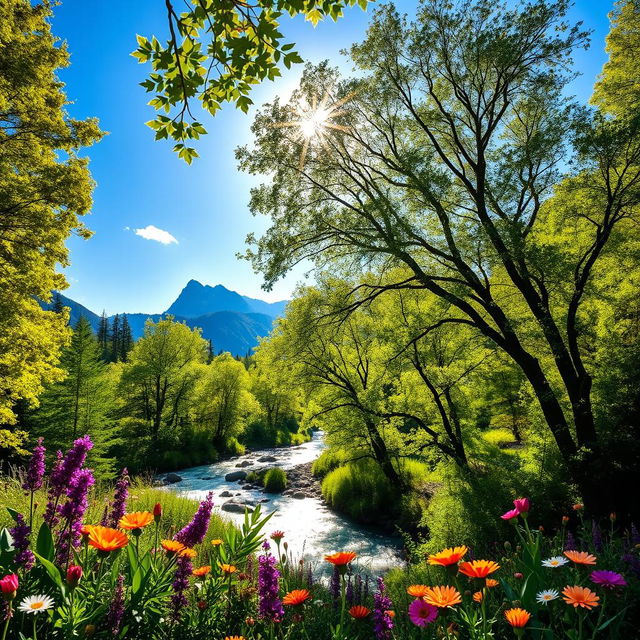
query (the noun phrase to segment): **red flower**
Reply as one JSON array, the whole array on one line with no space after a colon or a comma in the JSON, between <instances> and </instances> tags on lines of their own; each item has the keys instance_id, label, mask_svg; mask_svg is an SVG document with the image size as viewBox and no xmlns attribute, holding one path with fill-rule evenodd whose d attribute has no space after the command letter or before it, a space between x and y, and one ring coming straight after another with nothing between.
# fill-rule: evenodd
<instances>
[{"instance_id":1,"label":"red flower","mask_svg":"<svg viewBox=\"0 0 640 640\"><path fill-rule=\"evenodd\" d=\"M284 596L283 601L283 605L297 606L302 604L311 597L309 590L305 589L298 589L290 592Z\"/></svg>"},{"instance_id":2,"label":"red flower","mask_svg":"<svg viewBox=\"0 0 640 640\"><path fill-rule=\"evenodd\" d=\"M364 606L360 605L350 607L349 612L350 616L355 619L363 619L367 617L371 612L371 610Z\"/></svg>"},{"instance_id":3,"label":"red flower","mask_svg":"<svg viewBox=\"0 0 640 640\"><path fill-rule=\"evenodd\" d=\"M156 503L153 509L153 513L154 519L156 523L161 519L162 513L162 506L160 503Z\"/></svg>"},{"instance_id":4,"label":"red flower","mask_svg":"<svg viewBox=\"0 0 640 640\"><path fill-rule=\"evenodd\" d=\"M81 566L75 565L70 565L67 570L66 577L67 582L69 586L74 587L78 585L81 579L83 574L83 570Z\"/></svg>"},{"instance_id":5,"label":"red flower","mask_svg":"<svg viewBox=\"0 0 640 640\"><path fill-rule=\"evenodd\" d=\"M0 589L2 593L5 600L12 600L16 597L16 593L18 589L19 585L18 576L15 574L9 574L0 579Z\"/></svg>"}]
</instances>

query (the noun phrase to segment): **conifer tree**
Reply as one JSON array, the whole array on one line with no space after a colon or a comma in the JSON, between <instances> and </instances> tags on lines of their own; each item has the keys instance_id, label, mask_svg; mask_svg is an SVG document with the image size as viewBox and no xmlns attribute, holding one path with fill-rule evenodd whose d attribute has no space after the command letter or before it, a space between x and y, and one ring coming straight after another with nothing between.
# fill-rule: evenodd
<instances>
[{"instance_id":1,"label":"conifer tree","mask_svg":"<svg viewBox=\"0 0 640 640\"><path fill-rule=\"evenodd\" d=\"M102 358L107 363L109 356L109 322L105 311L103 310L100 320L97 336L98 343L101 350Z\"/></svg>"},{"instance_id":2,"label":"conifer tree","mask_svg":"<svg viewBox=\"0 0 640 640\"><path fill-rule=\"evenodd\" d=\"M130 326L126 314L124 314L122 318L122 322L120 330L120 336L119 355L118 360L125 362L127 361L129 353L133 347L133 338Z\"/></svg>"},{"instance_id":3,"label":"conifer tree","mask_svg":"<svg viewBox=\"0 0 640 640\"><path fill-rule=\"evenodd\" d=\"M208 349L207 364L210 364L215 356L214 348L212 339L208 339Z\"/></svg>"},{"instance_id":4,"label":"conifer tree","mask_svg":"<svg viewBox=\"0 0 640 640\"><path fill-rule=\"evenodd\" d=\"M110 360L112 362L117 362L119 358L121 335L120 319L118 313L114 317L111 330Z\"/></svg>"},{"instance_id":5,"label":"conifer tree","mask_svg":"<svg viewBox=\"0 0 640 640\"><path fill-rule=\"evenodd\" d=\"M60 294L56 291L53 296L52 307L51 305L51 310L58 314L62 314L64 310L64 306L62 302Z\"/></svg>"}]
</instances>

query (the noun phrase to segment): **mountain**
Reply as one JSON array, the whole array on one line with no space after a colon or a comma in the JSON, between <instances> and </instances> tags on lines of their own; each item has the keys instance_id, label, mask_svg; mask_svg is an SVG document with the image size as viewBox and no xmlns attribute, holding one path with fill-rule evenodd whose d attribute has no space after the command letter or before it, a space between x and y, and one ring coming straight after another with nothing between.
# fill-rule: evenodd
<instances>
[{"instance_id":1,"label":"mountain","mask_svg":"<svg viewBox=\"0 0 640 640\"><path fill-rule=\"evenodd\" d=\"M271 303L241 295L220 285L214 286L204 285L195 280L190 280L173 303L164 313L191 318L219 311L234 311L242 313L256 313L265 314L274 318L282 314L288 301L282 301Z\"/></svg>"},{"instance_id":2,"label":"mountain","mask_svg":"<svg viewBox=\"0 0 640 640\"><path fill-rule=\"evenodd\" d=\"M126 313L118 315L127 317L134 339L140 338L143 334L145 322L150 319L155 322L167 315L173 315L176 321L183 322L192 328L201 328L204 339L211 340L215 351L228 351L234 355L244 355L257 346L259 338L268 335L272 328L274 319L284 312L287 301L271 303L243 296L220 285L210 286L191 280L187 284L178 297L163 314ZM81 316L87 317L95 332L98 328L100 316L74 300L58 293L63 305L70 308L70 322L73 326ZM50 309L52 304L42 303L43 308ZM111 323L114 316L108 316Z\"/></svg>"}]
</instances>

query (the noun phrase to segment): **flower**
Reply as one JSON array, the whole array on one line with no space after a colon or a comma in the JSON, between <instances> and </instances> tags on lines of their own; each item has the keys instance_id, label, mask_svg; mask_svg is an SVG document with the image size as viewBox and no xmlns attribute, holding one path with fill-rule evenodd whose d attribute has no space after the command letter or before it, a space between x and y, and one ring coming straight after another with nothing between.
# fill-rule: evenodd
<instances>
[{"instance_id":1,"label":"flower","mask_svg":"<svg viewBox=\"0 0 640 640\"><path fill-rule=\"evenodd\" d=\"M391 610L386 610L384 613L391 618L395 618L395 611Z\"/></svg>"},{"instance_id":2,"label":"flower","mask_svg":"<svg viewBox=\"0 0 640 640\"><path fill-rule=\"evenodd\" d=\"M576 503L578 504L574 504L572 507L574 511L580 511L584 509L584 505L580 503Z\"/></svg>"},{"instance_id":3,"label":"flower","mask_svg":"<svg viewBox=\"0 0 640 640\"><path fill-rule=\"evenodd\" d=\"M75 565L69 565L66 574L66 579L69 586L74 587L78 585L81 579L83 574L83 570L81 566Z\"/></svg>"},{"instance_id":4,"label":"flower","mask_svg":"<svg viewBox=\"0 0 640 640\"><path fill-rule=\"evenodd\" d=\"M192 547L202 542L206 535L209 526L213 504L213 493L209 492L206 497L201 503L197 511L194 515L191 522L175 535L175 539L186 547Z\"/></svg>"},{"instance_id":5,"label":"flower","mask_svg":"<svg viewBox=\"0 0 640 640\"><path fill-rule=\"evenodd\" d=\"M160 520L162 516L162 507L161 503L155 503L153 510L153 514L155 522L158 523Z\"/></svg>"},{"instance_id":6,"label":"flower","mask_svg":"<svg viewBox=\"0 0 640 640\"><path fill-rule=\"evenodd\" d=\"M325 556L325 560L335 566L343 567L351 563L358 555L354 552L340 552Z\"/></svg>"},{"instance_id":7,"label":"flower","mask_svg":"<svg viewBox=\"0 0 640 640\"><path fill-rule=\"evenodd\" d=\"M511 520L518 517L520 513L517 508L508 511L499 517L504 520Z\"/></svg>"},{"instance_id":8,"label":"flower","mask_svg":"<svg viewBox=\"0 0 640 640\"><path fill-rule=\"evenodd\" d=\"M428 603L440 608L444 608L453 606L463 601L460 594L455 587L449 586L437 586L435 587L430 587L428 593L424 596L424 600Z\"/></svg>"},{"instance_id":9,"label":"flower","mask_svg":"<svg viewBox=\"0 0 640 640\"><path fill-rule=\"evenodd\" d=\"M565 550L564 555L570 560L577 564L586 565L596 565L596 557L592 555L587 552L570 550Z\"/></svg>"},{"instance_id":10,"label":"flower","mask_svg":"<svg viewBox=\"0 0 640 640\"><path fill-rule=\"evenodd\" d=\"M562 521L561 521L563 526L566 526L569 522L570 519L569 516L564 515L563 517L562 515Z\"/></svg>"},{"instance_id":11,"label":"flower","mask_svg":"<svg viewBox=\"0 0 640 640\"><path fill-rule=\"evenodd\" d=\"M15 525L8 530L13 539L13 545L15 552L14 559L14 563L27 571L31 569L35 563L35 557L33 553L30 549L30 541L31 527L27 525L23 515L20 513L15 513Z\"/></svg>"},{"instance_id":12,"label":"flower","mask_svg":"<svg viewBox=\"0 0 640 640\"><path fill-rule=\"evenodd\" d=\"M363 619L369 616L371 612L370 609L362 605L352 606L349 610L349 614L352 618L357 619Z\"/></svg>"},{"instance_id":13,"label":"flower","mask_svg":"<svg viewBox=\"0 0 640 640\"><path fill-rule=\"evenodd\" d=\"M204 611L207 607L208 606L206 601L200 600L197 603L198 608L202 611Z\"/></svg>"},{"instance_id":14,"label":"flower","mask_svg":"<svg viewBox=\"0 0 640 640\"><path fill-rule=\"evenodd\" d=\"M54 604L53 599L45 595L40 595L36 596L31 596L24 598L18 607L18 610L24 613L30 613L35 614L50 609Z\"/></svg>"},{"instance_id":15,"label":"flower","mask_svg":"<svg viewBox=\"0 0 640 640\"><path fill-rule=\"evenodd\" d=\"M553 588L548 590L544 590L537 593L536 598L537 602L541 604L546 604L551 601L557 599L559 596L559 592Z\"/></svg>"},{"instance_id":16,"label":"flower","mask_svg":"<svg viewBox=\"0 0 640 640\"><path fill-rule=\"evenodd\" d=\"M161 543L162 548L166 551L168 555L172 555L181 552L185 550L185 546L181 543L174 540L162 540Z\"/></svg>"},{"instance_id":17,"label":"flower","mask_svg":"<svg viewBox=\"0 0 640 640\"><path fill-rule=\"evenodd\" d=\"M192 571L192 575L196 577L202 577L208 574L211 570L211 566L207 565L206 566L202 566L197 568Z\"/></svg>"},{"instance_id":18,"label":"flower","mask_svg":"<svg viewBox=\"0 0 640 640\"><path fill-rule=\"evenodd\" d=\"M39 438L36 447L34 447L27 471L24 483L22 484L22 488L26 491L35 491L42 487L45 470L45 454L46 450L42 443L44 438Z\"/></svg>"},{"instance_id":19,"label":"flower","mask_svg":"<svg viewBox=\"0 0 640 640\"><path fill-rule=\"evenodd\" d=\"M66 492L68 500L59 510L60 515L66 521L59 539L57 553L58 562L62 564L67 562L72 547L77 547L81 540L82 521L88 506L88 494L95 481L92 471L88 469L80 469L75 471L71 479L70 484Z\"/></svg>"},{"instance_id":20,"label":"flower","mask_svg":"<svg viewBox=\"0 0 640 640\"><path fill-rule=\"evenodd\" d=\"M100 526L93 526L89 532L89 545L102 552L106 553L117 550L124 547L128 544L129 540L127 535L116 529Z\"/></svg>"},{"instance_id":21,"label":"flower","mask_svg":"<svg viewBox=\"0 0 640 640\"><path fill-rule=\"evenodd\" d=\"M19 582L17 574L9 574L0 579L0 589L2 593L5 600L13 600L19 587Z\"/></svg>"},{"instance_id":22,"label":"flower","mask_svg":"<svg viewBox=\"0 0 640 640\"><path fill-rule=\"evenodd\" d=\"M128 496L128 491L130 484L130 480L127 468L123 468L115 487L113 501L110 503L111 511L104 519L105 520L102 524L113 527L117 527L121 519L125 515Z\"/></svg>"},{"instance_id":23,"label":"flower","mask_svg":"<svg viewBox=\"0 0 640 640\"><path fill-rule=\"evenodd\" d=\"M220 570L224 573L228 575L230 575L236 572L237 572L237 567L233 565L229 564L227 564L221 563L223 564L219 564Z\"/></svg>"},{"instance_id":24,"label":"flower","mask_svg":"<svg viewBox=\"0 0 640 640\"><path fill-rule=\"evenodd\" d=\"M599 597L588 588L577 586L566 586L562 592L566 603L574 606L574 608L580 607L588 609L598 606Z\"/></svg>"},{"instance_id":25,"label":"flower","mask_svg":"<svg viewBox=\"0 0 640 640\"><path fill-rule=\"evenodd\" d=\"M417 626L423 627L432 622L438 617L438 608L435 606L421 599L415 599L409 606L409 617L412 623Z\"/></svg>"},{"instance_id":26,"label":"flower","mask_svg":"<svg viewBox=\"0 0 640 640\"><path fill-rule=\"evenodd\" d=\"M449 566L458 563L467 552L468 548L463 545L451 548L447 548L435 554L430 555L427 562L431 565Z\"/></svg>"},{"instance_id":27,"label":"flower","mask_svg":"<svg viewBox=\"0 0 640 640\"><path fill-rule=\"evenodd\" d=\"M223 540L221 539L215 539L211 540L211 545L215 547L221 546L223 544Z\"/></svg>"},{"instance_id":28,"label":"flower","mask_svg":"<svg viewBox=\"0 0 640 640\"><path fill-rule=\"evenodd\" d=\"M513 577L516 579L522 579L524 578L524 574L520 572L514 572Z\"/></svg>"},{"instance_id":29,"label":"flower","mask_svg":"<svg viewBox=\"0 0 640 640\"><path fill-rule=\"evenodd\" d=\"M374 604L373 617L375 640L390 640L391 636L391 632L394 626L393 617L390 613L393 606L392 601L386 592L386 588L382 577L377 577L377 589L373 596Z\"/></svg>"},{"instance_id":30,"label":"flower","mask_svg":"<svg viewBox=\"0 0 640 640\"><path fill-rule=\"evenodd\" d=\"M284 610L279 597L279 581L280 573L276 567L276 558L269 552L270 546L266 540L263 544L264 554L259 556L258 582L259 612L260 616L263 620L272 621L280 620L284 614Z\"/></svg>"},{"instance_id":31,"label":"flower","mask_svg":"<svg viewBox=\"0 0 640 640\"><path fill-rule=\"evenodd\" d=\"M480 603L482 602L483 598L483 592L481 591L477 591L473 593L472 597L475 602Z\"/></svg>"},{"instance_id":32,"label":"flower","mask_svg":"<svg viewBox=\"0 0 640 640\"><path fill-rule=\"evenodd\" d=\"M277 531L272 532L270 536L270 537L273 541L278 542L285 536L284 532L279 530L275 530Z\"/></svg>"},{"instance_id":33,"label":"flower","mask_svg":"<svg viewBox=\"0 0 640 640\"><path fill-rule=\"evenodd\" d=\"M226 636L224 640L245 640L244 636L239 636L236 635L232 636Z\"/></svg>"},{"instance_id":34,"label":"flower","mask_svg":"<svg viewBox=\"0 0 640 640\"><path fill-rule=\"evenodd\" d=\"M505 611L504 614L507 621L512 627L517 628L522 628L526 626L531 616L529 612L523 609L519 608L513 608Z\"/></svg>"},{"instance_id":35,"label":"flower","mask_svg":"<svg viewBox=\"0 0 640 640\"><path fill-rule=\"evenodd\" d=\"M147 511L143 511L141 512L134 512L123 515L119 521L118 526L123 529L131 530L135 531L143 528L149 525L154 519L153 514Z\"/></svg>"},{"instance_id":36,"label":"flower","mask_svg":"<svg viewBox=\"0 0 640 640\"><path fill-rule=\"evenodd\" d=\"M590 576L591 581L599 585L607 588L622 587L627 586L627 582L621 574L612 571L604 570L596 570L591 573Z\"/></svg>"},{"instance_id":37,"label":"flower","mask_svg":"<svg viewBox=\"0 0 640 640\"><path fill-rule=\"evenodd\" d=\"M425 585L410 585L407 589L407 594L415 598L423 598L428 592L429 587Z\"/></svg>"},{"instance_id":38,"label":"flower","mask_svg":"<svg viewBox=\"0 0 640 640\"><path fill-rule=\"evenodd\" d=\"M194 559L197 555L197 551L194 549L189 548L185 547L179 552L179 556L191 559Z\"/></svg>"},{"instance_id":39,"label":"flower","mask_svg":"<svg viewBox=\"0 0 640 640\"><path fill-rule=\"evenodd\" d=\"M173 581L171 586L173 593L170 600L170 617L173 622L180 620L183 609L189 604L185 594L189 586L189 578L192 574L193 568L190 557L184 554L185 548L178 556Z\"/></svg>"},{"instance_id":40,"label":"flower","mask_svg":"<svg viewBox=\"0 0 640 640\"><path fill-rule=\"evenodd\" d=\"M459 566L459 572L472 578L485 578L490 574L498 570L500 567L496 562L484 560L473 560L475 561L461 563Z\"/></svg>"},{"instance_id":41,"label":"flower","mask_svg":"<svg viewBox=\"0 0 640 640\"><path fill-rule=\"evenodd\" d=\"M489 588L493 588L499 586L499 582L497 580L489 578L486 578L485 583L485 585Z\"/></svg>"},{"instance_id":42,"label":"flower","mask_svg":"<svg viewBox=\"0 0 640 640\"><path fill-rule=\"evenodd\" d=\"M568 563L568 561L565 557L561 556L556 556L542 561L542 565L549 568L555 568L560 567Z\"/></svg>"},{"instance_id":43,"label":"flower","mask_svg":"<svg viewBox=\"0 0 640 640\"><path fill-rule=\"evenodd\" d=\"M311 597L309 590L305 589L298 589L291 591L285 595L282 601L284 605L297 606L302 604Z\"/></svg>"},{"instance_id":44,"label":"flower","mask_svg":"<svg viewBox=\"0 0 640 640\"><path fill-rule=\"evenodd\" d=\"M520 514L524 514L529 512L530 506L530 502L528 498L518 498L513 501L514 506L518 510Z\"/></svg>"}]
</instances>

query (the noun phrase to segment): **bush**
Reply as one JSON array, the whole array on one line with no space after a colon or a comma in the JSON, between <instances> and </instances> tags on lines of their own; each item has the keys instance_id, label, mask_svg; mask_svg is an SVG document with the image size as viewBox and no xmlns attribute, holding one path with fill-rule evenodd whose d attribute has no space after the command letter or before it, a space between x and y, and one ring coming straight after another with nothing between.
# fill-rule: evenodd
<instances>
[{"instance_id":1,"label":"bush","mask_svg":"<svg viewBox=\"0 0 640 640\"><path fill-rule=\"evenodd\" d=\"M331 471L349 462L350 456L345 450L336 448L331 448L326 450L313 462L312 471L315 476L322 477L326 476Z\"/></svg>"},{"instance_id":2,"label":"bush","mask_svg":"<svg viewBox=\"0 0 640 640\"><path fill-rule=\"evenodd\" d=\"M276 467L268 470L264 477L264 487L266 492L275 493L283 491L287 485L287 480L286 473L281 469Z\"/></svg>"}]
</instances>

